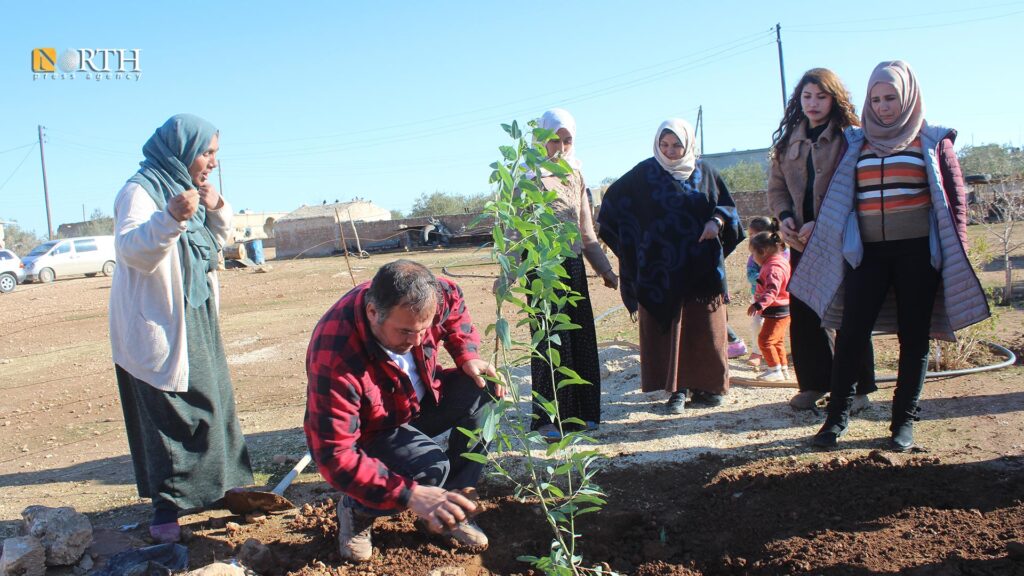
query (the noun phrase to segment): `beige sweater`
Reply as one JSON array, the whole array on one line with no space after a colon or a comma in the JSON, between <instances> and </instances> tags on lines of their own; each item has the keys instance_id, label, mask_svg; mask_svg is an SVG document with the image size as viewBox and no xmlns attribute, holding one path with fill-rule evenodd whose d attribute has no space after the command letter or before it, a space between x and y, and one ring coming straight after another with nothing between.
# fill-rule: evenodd
<instances>
[{"instance_id":1,"label":"beige sweater","mask_svg":"<svg viewBox=\"0 0 1024 576\"><path fill-rule=\"evenodd\" d=\"M150 195L139 184L127 183L115 198L115 246L118 266L113 277L109 305L110 333L113 361L133 376L160 390L171 392L187 392L189 371L185 327L185 299L178 238L186 229L188 223L175 220L167 210L158 210ZM232 209L226 200L220 209L207 211L207 225L221 246L225 244L231 230ZM215 272L211 271L210 276L215 308L219 308L219 290Z\"/></svg>"},{"instance_id":2,"label":"beige sweater","mask_svg":"<svg viewBox=\"0 0 1024 576\"><path fill-rule=\"evenodd\" d=\"M556 216L564 222L575 222L580 230L580 238L574 243L573 250L578 254L582 253L597 274L603 276L613 268L601 247L594 228L593 217L583 177L577 169L564 182L555 175L541 177L542 184L546 190L557 192L558 196L552 204L552 208Z\"/></svg>"}]
</instances>

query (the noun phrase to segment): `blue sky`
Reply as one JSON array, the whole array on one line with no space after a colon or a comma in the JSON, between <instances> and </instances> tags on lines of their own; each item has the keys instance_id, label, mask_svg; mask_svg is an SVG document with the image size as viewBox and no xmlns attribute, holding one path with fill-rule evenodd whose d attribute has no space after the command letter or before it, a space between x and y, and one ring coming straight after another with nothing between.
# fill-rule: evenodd
<instances>
[{"instance_id":1,"label":"blue sky","mask_svg":"<svg viewBox=\"0 0 1024 576\"><path fill-rule=\"evenodd\" d=\"M54 229L98 208L110 214L115 193L136 168L144 141L173 113L190 112L206 117L221 129L223 191L237 209L289 211L301 205L362 197L388 208L407 211L420 194L440 190L468 195L487 191L488 166L506 141L499 122L537 117L548 107L564 106L578 118L577 153L589 183L621 174L651 154L654 132L662 119L677 116L693 121L703 105L706 153L767 147L783 111L774 24L781 23L787 87L790 91L805 69L822 65L840 73L860 110L869 73L880 60L905 58L917 72L929 121L959 129L958 145L992 143L1021 145L1024 134L1019 36L1024 28L1024 1L930 2L636 2L377 2L223 3L53 2L43 5L22 2L5 5L0 34L0 217L45 235L47 230L36 126L46 126L45 150ZM33 80L29 55L37 47L141 49L141 80Z\"/></svg>"}]
</instances>

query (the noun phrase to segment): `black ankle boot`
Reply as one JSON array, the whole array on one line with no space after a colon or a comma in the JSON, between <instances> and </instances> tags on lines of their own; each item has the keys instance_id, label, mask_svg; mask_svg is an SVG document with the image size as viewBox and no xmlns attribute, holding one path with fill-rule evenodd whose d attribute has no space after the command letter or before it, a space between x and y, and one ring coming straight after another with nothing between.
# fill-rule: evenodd
<instances>
[{"instance_id":1,"label":"black ankle boot","mask_svg":"<svg viewBox=\"0 0 1024 576\"><path fill-rule=\"evenodd\" d=\"M834 448L838 446L838 439L845 434L847 427L846 423L833 422L829 418L823 425L821 429L816 433L812 441L813 445L818 448Z\"/></svg>"},{"instance_id":2,"label":"black ankle boot","mask_svg":"<svg viewBox=\"0 0 1024 576\"><path fill-rule=\"evenodd\" d=\"M914 419L908 419L898 424L894 422L890 427L892 432L892 436L890 440L890 449L897 452L906 452L912 449L914 445L913 434L913 429Z\"/></svg>"},{"instance_id":3,"label":"black ankle boot","mask_svg":"<svg viewBox=\"0 0 1024 576\"><path fill-rule=\"evenodd\" d=\"M893 451L904 452L911 450L914 446L913 432L914 422L919 420L918 414L919 408L915 406L912 410L894 411L893 419L890 428L892 435L890 441L890 447Z\"/></svg>"}]
</instances>

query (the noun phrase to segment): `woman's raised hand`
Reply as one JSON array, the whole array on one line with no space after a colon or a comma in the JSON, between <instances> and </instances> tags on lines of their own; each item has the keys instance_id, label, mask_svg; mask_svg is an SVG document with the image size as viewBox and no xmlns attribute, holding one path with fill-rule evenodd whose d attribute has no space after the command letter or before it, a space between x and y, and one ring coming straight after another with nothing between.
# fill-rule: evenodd
<instances>
[{"instance_id":1,"label":"woman's raised hand","mask_svg":"<svg viewBox=\"0 0 1024 576\"><path fill-rule=\"evenodd\" d=\"M216 210L223 206L223 201L221 196L215 187L208 182L205 182L198 187L199 198L203 205L209 210Z\"/></svg>"},{"instance_id":2,"label":"woman's raised hand","mask_svg":"<svg viewBox=\"0 0 1024 576\"><path fill-rule=\"evenodd\" d=\"M194 189L189 189L171 198L167 205L167 210L175 220L181 222L189 219L195 214L198 208L200 197L199 193Z\"/></svg>"}]
</instances>

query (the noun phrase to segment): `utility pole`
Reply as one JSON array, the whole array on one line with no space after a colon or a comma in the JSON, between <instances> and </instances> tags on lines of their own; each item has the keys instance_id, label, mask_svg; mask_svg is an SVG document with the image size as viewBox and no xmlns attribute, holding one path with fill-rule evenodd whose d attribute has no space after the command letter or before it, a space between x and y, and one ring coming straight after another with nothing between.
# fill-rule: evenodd
<instances>
[{"instance_id":1,"label":"utility pole","mask_svg":"<svg viewBox=\"0 0 1024 576\"><path fill-rule=\"evenodd\" d=\"M704 154L704 131L703 126L702 105L698 106L697 126L697 130L700 135L700 154Z\"/></svg>"},{"instance_id":2,"label":"utility pole","mask_svg":"<svg viewBox=\"0 0 1024 576\"><path fill-rule=\"evenodd\" d=\"M84 223L87 219L86 218L86 207L84 203L82 206L82 220Z\"/></svg>"},{"instance_id":3,"label":"utility pole","mask_svg":"<svg viewBox=\"0 0 1024 576\"><path fill-rule=\"evenodd\" d=\"M223 189L221 161L218 161L217 169L218 175L218 187L220 195L223 196L224 192Z\"/></svg>"},{"instance_id":4,"label":"utility pole","mask_svg":"<svg viewBox=\"0 0 1024 576\"><path fill-rule=\"evenodd\" d=\"M48 228L48 239L51 240L54 238L49 197L48 192L47 175L46 171L44 147L44 127L40 125L38 127L40 152L41 160L45 202Z\"/></svg>"},{"instance_id":5,"label":"utility pole","mask_svg":"<svg viewBox=\"0 0 1024 576\"><path fill-rule=\"evenodd\" d=\"M785 79L783 53L781 39L781 28L779 23L777 23L775 28L778 51L780 75L782 95L783 112L785 113L787 102L787 93Z\"/></svg>"}]
</instances>

